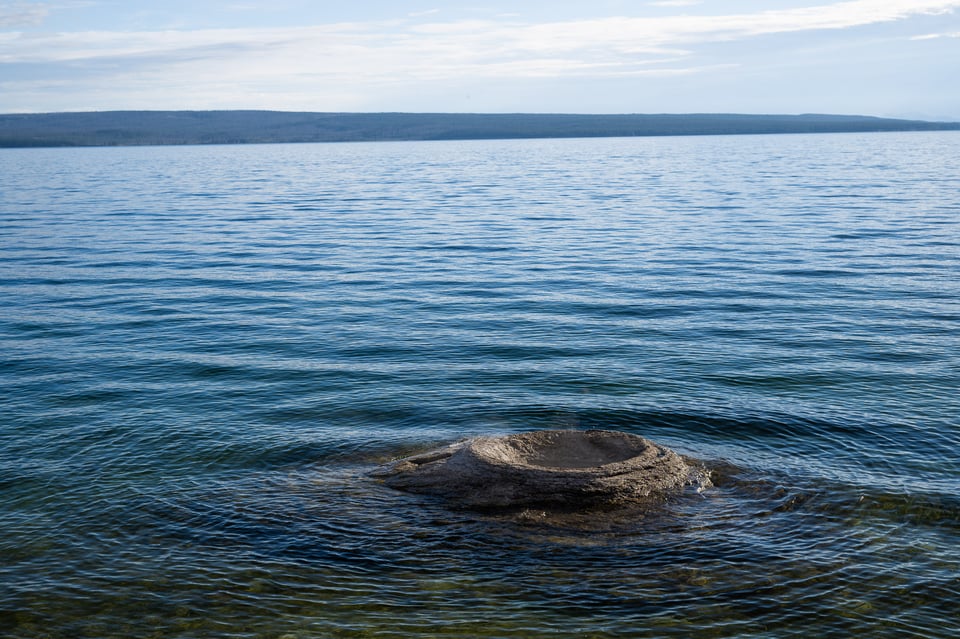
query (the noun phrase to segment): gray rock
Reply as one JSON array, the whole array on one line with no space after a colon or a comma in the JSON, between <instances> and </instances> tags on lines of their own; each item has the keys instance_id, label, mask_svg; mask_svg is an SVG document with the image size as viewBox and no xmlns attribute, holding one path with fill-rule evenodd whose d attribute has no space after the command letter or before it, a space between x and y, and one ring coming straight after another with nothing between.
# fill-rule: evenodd
<instances>
[{"instance_id":1,"label":"gray rock","mask_svg":"<svg viewBox=\"0 0 960 639\"><path fill-rule=\"evenodd\" d=\"M401 490L444 497L459 505L472 508L555 506L567 509L636 505L660 498L691 483L708 484L707 475L690 466L675 452L639 436L608 430L554 430L530 432L499 437L479 437L399 460L379 468L370 474L389 486Z\"/></svg>"}]
</instances>

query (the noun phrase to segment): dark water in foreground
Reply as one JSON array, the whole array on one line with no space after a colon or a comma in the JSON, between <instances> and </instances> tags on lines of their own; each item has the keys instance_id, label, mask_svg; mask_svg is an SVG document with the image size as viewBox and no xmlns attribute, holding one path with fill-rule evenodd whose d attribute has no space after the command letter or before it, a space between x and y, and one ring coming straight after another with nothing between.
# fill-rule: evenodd
<instances>
[{"instance_id":1,"label":"dark water in foreground","mask_svg":"<svg viewBox=\"0 0 960 639\"><path fill-rule=\"evenodd\" d=\"M3 150L0 158L0 636L19 637L689 637L953 637L960 622L960 181L960 133L911 133L896 134L164 148ZM715 468L719 486L672 501L659 513L575 526L473 514L384 488L364 475L381 461L465 436L553 428L617 428L654 439Z\"/></svg>"}]
</instances>

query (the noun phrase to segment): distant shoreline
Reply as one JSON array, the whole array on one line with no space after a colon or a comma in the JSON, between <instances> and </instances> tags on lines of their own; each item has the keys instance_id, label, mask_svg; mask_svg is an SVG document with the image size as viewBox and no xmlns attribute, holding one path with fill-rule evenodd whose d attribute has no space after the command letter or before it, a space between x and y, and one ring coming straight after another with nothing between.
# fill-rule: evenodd
<instances>
[{"instance_id":1,"label":"distant shoreline","mask_svg":"<svg viewBox=\"0 0 960 639\"><path fill-rule=\"evenodd\" d=\"M220 111L119 111L19 114L0 114L0 148L282 143L510 139L594 137L629 137L814 133L960 130L960 122L936 122L853 115L647 114L555 114L387 113L341 113L228 110Z\"/></svg>"}]
</instances>

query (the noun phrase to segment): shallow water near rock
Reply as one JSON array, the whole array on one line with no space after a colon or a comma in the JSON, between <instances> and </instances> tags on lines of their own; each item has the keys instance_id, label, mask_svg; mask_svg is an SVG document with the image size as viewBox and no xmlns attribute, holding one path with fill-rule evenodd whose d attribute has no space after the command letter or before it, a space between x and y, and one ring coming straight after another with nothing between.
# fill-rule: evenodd
<instances>
[{"instance_id":1,"label":"shallow water near rock","mask_svg":"<svg viewBox=\"0 0 960 639\"><path fill-rule=\"evenodd\" d=\"M894 134L211 147L1 150L0 155L0 409L0 637L234 637L953 637L960 598L960 217L960 133ZM476 512L430 496L394 491L368 474L382 464L470 437L506 435L540 429L612 429L648 438L709 466L714 486L677 495L655 512Z\"/></svg>"}]
</instances>

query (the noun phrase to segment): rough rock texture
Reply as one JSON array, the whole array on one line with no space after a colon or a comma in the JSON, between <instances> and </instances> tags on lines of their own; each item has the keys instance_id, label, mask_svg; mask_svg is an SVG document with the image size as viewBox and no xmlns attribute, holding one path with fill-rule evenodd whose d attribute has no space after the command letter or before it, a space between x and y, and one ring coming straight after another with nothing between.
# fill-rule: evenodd
<instances>
[{"instance_id":1,"label":"rough rock texture","mask_svg":"<svg viewBox=\"0 0 960 639\"><path fill-rule=\"evenodd\" d=\"M374 471L373 475L395 489L443 496L462 506L477 508L548 506L576 508L638 504L680 488L693 481L705 481L674 452L639 436L615 431L597 430L582 431L556 430L531 432L500 437L479 437L393 462Z\"/></svg>"}]
</instances>

